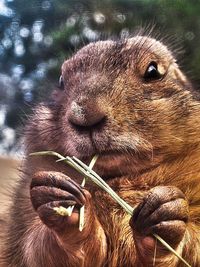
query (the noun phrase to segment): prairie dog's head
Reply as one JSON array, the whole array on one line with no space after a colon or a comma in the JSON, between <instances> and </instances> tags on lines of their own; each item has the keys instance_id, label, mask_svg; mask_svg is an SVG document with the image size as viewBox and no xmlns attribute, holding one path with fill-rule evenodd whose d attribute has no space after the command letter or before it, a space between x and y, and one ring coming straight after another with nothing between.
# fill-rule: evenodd
<instances>
[{"instance_id":1,"label":"prairie dog's head","mask_svg":"<svg viewBox=\"0 0 200 267\"><path fill-rule=\"evenodd\" d=\"M100 41L87 45L80 50L71 58L65 61L62 67L62 72L59 84L60 89L54 95L54 107L42 107L48 118L48 127L52 124L52 131L45 135L45 124L37 126L38 130L44 132L42 139L46 149L56 150L69 155L74 155L80 158L90 158L98 152L106 161L110 158L123 161L128 158L131 162L144 161L152 161L152 155L157 159L180 152L189 134L186 124L189 119L191 111L191 95L189 91L190 85L180 70L171 52L160 41L144 36L138 36L122 41Z\"/></svg>"}]
</instances>

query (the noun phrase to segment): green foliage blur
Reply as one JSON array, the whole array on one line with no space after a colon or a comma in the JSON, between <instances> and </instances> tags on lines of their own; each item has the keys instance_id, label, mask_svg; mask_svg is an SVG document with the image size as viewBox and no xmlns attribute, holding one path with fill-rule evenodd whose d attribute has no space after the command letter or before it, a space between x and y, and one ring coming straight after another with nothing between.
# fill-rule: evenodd
<instances>
[{"instance_id":1,"label":"green foliage blur","mask_svg":"<svg viewBox=\"0 0 200 267\"><path fill-rule=\"evenodd\" d=\"M16 136L15 130L21 125L23 120L31 111L31 107L41 99L46 96L49 90L56 86L60 75L60 69L62 62L82 46L92 41L108 38L111 36L121 37L125 37L133 33L143 26L148 34L153 27L159 38L166 40L166 44L171 44L177 51L182 50L182 54L178 55L179 62L184 70L196 85L200 82L200 48L200 1L196 0L102 0L10 0L0 0L0 131L0 138L2 141L2 151L12 149ZM13 137L5 142L9 130Z\"/></svg>"}]
</instances>

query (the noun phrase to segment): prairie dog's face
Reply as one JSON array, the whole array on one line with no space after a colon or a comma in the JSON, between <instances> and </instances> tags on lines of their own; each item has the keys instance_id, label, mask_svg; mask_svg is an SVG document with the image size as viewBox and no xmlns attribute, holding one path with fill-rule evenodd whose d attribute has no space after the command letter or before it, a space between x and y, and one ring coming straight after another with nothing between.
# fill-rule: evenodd
<instances>
[{"instance_id":1,"label":"prairie dog's face","mask_svg":"<svg viewBox=\"0 0 200 267\"><path fill-rule=\"evenodd\" d=\"M62 150L66 154L77 156L81 158L90 157L98 152L106 161L110 158L114 158L119 161L123 160L124 155L130 160L134 158L150 158L157 151L164 153L171 153L172 148L182 142L182 134L181 117L187 108L185 103L178 102L189 93L185 89L188 83L178 67L170 51L162 43L148 37L137 36L120 42L108 41L101 41L90 44L80 50L70 59L64 62L62 69L62 74L59 82L60 89L55 100L59 110L58 120Z\"/></svg>"}]
</instances>

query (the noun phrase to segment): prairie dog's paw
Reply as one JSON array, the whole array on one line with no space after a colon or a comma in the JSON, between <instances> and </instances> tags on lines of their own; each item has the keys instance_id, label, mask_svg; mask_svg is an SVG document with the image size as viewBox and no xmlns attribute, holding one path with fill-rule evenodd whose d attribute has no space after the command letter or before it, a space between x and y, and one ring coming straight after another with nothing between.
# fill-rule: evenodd
<instances>
[{"instance_id":1,"label":"prairie dog's paw","mask_svg":"<svg viewBox=\"0 0 200 267\"><path fill-rule=\"evenodd\" d=\"M157 234L161 237L173 247L176 248L182 239L185 233L186 228L186 224L188 220L189 216L189 210L188 203L183 193L178 188L171 186L157 186L150 190L147 196L144 198L142 203L136 208L132 217L130 221L130 224L133 229L135 238L139 241L140 245L144 247L150 248L154 246L154 239L151 234Z\"/></svg>"},{"instance_id":2,"label":"prairie dog's paw","mask_svg":"<svg viewBox=\"0 0 200 267\"><path fill-rule=\"evenodd\" d=\"M58 172L50 172L42 171L36 173L32 179L30 190L30 195L33 206L43 223L49 227L57 231L62 231L67 229L71 229L71 227L77 227L79 220L79 210L78 208L86 204L87 201L90 197L90 193L84 189L78 184L70 178L62 173ZM75 206L71 215L72 216L62 216L57 213L55 208L61 207L67 208L71 206Z\"/></svg>"}]
</instances>

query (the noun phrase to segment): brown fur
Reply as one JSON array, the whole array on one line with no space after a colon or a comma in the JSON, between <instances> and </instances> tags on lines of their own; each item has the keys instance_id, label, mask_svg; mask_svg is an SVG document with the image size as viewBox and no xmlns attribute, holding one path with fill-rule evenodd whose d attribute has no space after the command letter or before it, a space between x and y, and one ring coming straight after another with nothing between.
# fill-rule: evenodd
<instances>
[{"instance_id":1,"label":"brown fur","mask_svg":"<svg viewBox=\"0 0 200 267\"><path fill-rule=\"evenodd\" d=\"M154 241L149 234L142 234L129 223L130 217L103 191L88 182L85 187L92 194L91 198L86 196L85 227L80 233L77 226L66 220L67 228L59 223L57 228L51 227L41 213L33 208L31 201L35 203L35 198L32 193L30 201L30 185L34 175L43 177L49 172L60 172L54 175L59 178L59 173L64 173L80 184L83 179L75 171L71 170L62 163L56 163L54 158L32 158L28 156L30 152L45 150L53 150L65 155L74 155L88 163L94 153L100 154L95 169L112 187L121 197L134 207L148 197L149 190L153 190L157 186L179 188L183 193L189 205L189 222L184 223L183 231L168 227L163 234L182 256L194 267L200 266L200 148L200 104L192 94L192 86L180 70L172 54L162 43L148 37L137 36L120 42L108 41L93 43L83 48L63 64L62 73L65 84L65 91L54 91L52 102L39 105L29 123L26 136L27 154L23 176L13 195L13 203L4 239L4 249L1 266L23 267L102 266L115 267L152 266L154 253ZM167 251L158 243L156 258L156 266L184 266L174 255ZM147 67L151 61L157 62L159 71L164 75L161 80L146 82L143 77ZM104 124L92 129L97 114L103 113L106 117ZM81 124L77 131L70 122ZM176 239L173 233L177 233L181 240ZM77 220L75 212L72 219Z\"/></svg>"}]
</instances>

